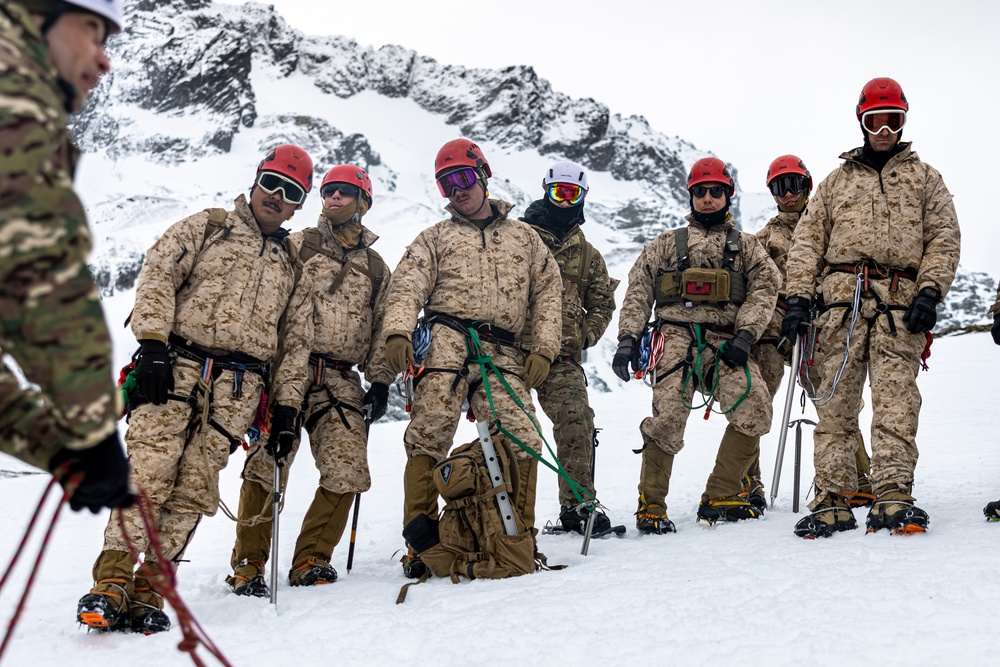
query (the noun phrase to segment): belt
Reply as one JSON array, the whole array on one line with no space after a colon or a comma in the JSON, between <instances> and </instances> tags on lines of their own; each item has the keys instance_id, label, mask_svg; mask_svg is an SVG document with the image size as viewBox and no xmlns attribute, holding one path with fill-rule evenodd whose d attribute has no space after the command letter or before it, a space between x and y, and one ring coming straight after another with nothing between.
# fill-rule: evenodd
<instances>
[{"instance_id":1,"label":"belt","mask_svg":"<svg viewBox=\"0 0 1000 667\"><path fill-rule=\"evenodd\" d=\"M350 362L335 359L328 356L317 353L310 353L309 358L309 366L318 366L321 361L325 368L333 369L342 372L348 372L353 370L354 364Z\"/></svg>"},{"instance_id":2,"label":"belt","mask_svg":"<svg viewBox=\"0 0 1000 667\"><path fill-rule=\"evenodd\" d=\"M172 350L180 356L192 360L202 362L207 358L211 358L215 364L232 368L240 368L261 374L265 372L268 366L267 362L262 361L245 353L228 351L207 347L185 339L175 334L170 334L169 341Z\"/></svg>"},{"instance_id":3,"label":"belt","mask_svg":"<svg viewBox=\"0 0 1000 667\"><path fill-rule=\"evenodd\" d=\"M861 274L865 282L865 291L867 291L867 280L882 280L887 279L891 281L889 290L893 293L897 291L899 279L904 279L912 281L916 281L918 274L917 269L911 267L905 268L885 266L873 260L865 259L855 263L848 263L830 264L829 269L830 273L850 273L856 275Z\"/></svg>"},{"instance_id":4,"label":"belt","mask_svg":"<svg viewBox=\"0 0 1000 667\"><path fill-rule=\"evenodd\" d=\"M430 312L425 316L424 321L427 326L438 323L453 329L468 336L468 329L473 329L482 341L500 345L514 346L516 341L515 334L507 330L494 326L491 322L459 318L441 313Z\"/></svg>"}]
</instances>

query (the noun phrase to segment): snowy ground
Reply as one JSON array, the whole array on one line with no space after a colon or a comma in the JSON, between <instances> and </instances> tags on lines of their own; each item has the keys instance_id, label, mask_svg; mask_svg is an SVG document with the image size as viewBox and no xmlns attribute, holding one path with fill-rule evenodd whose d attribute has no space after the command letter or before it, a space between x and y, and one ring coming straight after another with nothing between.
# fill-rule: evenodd
<instances>
[{"instance_id":1,"label":"snowy ground","mask_svg":"<svg viewBox=\"0 0 1000 667\"><path fill-rule=\"evenodd\" d=\"M264 600L236 598L224 586L235 528L221 513L203 522L180 570L181 595L233 665L467 665L499 662L515 665L630 664L726 665L996 664L1000 640L989 628L1000 594L995 555L1000 525L985 523L980 508L1000 495L1000 455L996 451L994 398L1000 391L1000 352L985 333L935 341L930 372L920 374L924 396L916 493L931 518L930 532L916 536L866 535L862 529L825 540L804 541L791 534L797 516L791 512L792 459L789 447L778 502L763 520L711 528L695 523L695 509L725 424L718 414L705 423L699 413L690 419L686 448L677 459L669 504L677 535L639 537L632 521L639 464L637 423L649 411L649 390L635 381L613 393L592 396L602 431L597 464L597 491L616 522L630 526L625 538L595 541L585 559L577 536L541 536L538 544L552 563L568 564L568 569L501 581L479 581L457 585L436 579L412 589L404 606L394 602L404 580L395 553L400 547L402 423L376 425L369 445L374 488L363 497L355 569L345 573L346 544L333 555L342 580L310 591L281 585L277 609ZM67 514L62 521L4 665L40 667L93 664L181 666L191 663L178 649L179 630L156 636L88 634L74 623L76 600L87 591L107 515ZM45 481L41 474L0 479L0 498L10 510L0 515L0 562L6 564ZM298 461L281 524L280 572L287 572L293 541L317 479L307 455ZM544 472L539 479L539 524L557 515L554 474ZM0 600L0 618L5 626L27 574L23 563ZM235 460L224 474L223 497L235 508L240 464ZM778 437L774 432L761 444L765 479L770 483ZM811 476L811 435L806 431L803 489Z\"/></svg>"}]
</instances>

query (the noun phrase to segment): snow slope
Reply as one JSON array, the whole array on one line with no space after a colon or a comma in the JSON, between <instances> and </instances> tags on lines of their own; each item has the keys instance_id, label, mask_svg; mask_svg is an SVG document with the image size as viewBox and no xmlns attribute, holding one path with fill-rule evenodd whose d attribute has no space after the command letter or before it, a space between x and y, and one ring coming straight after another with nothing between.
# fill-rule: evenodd
<instances>
[{"instance_id":1,"label":"snow slope","mask_svg":"<svg viewBox=\"0 0 1000 667\"><path fill-rule=\"evenodd\" d=\"M686 449L679 455L668 501L678 534L639 537L631 520L640 459L629 450L640 445L637 424L649 411L649 390L639 383L592 396L601 431L596 486L614 521L630 526L625 538L593 541L588 558L581 556L578 536L540 536L539 545L552 563L568 564L568 569L507 580L453 584L436 578L411 590L405 605L393 603L404 580L399 567L403 423L376 424L369 447L374 486L363 498L354 571L345 573L346 543L333 556L342 579L334 585L310 590L280 586L277 609L264 600L236 598L224 586L235 528L221 513L203 521L179 573L182 596L233 665L432 665L440 667L501 662L514 665L629 664L723 665L748 662L770 666L812 664L993 665L1000 650L1000 639L988 626L1000 597L1000 579L993 576L1000 525L985 523L980 508L1000 493L1000 457L995 450L996 417L990 402L1000 391L1000 352L985 333L936 340L929 370L919 378L924 397L916 494L932 518L928 534L902 537L858 531L807 542L793 536L791 436L777 505L762 520L710 528L695 522L694 512L726 421L717 415L704 422L700 413L690 417ZM40 667L95 664L188 665L190 660L177 650L179 630L153 637L87 634L73 623L76 600L87 591L107 515L67 514L61 522L5 665ZM46 481L40 474L0 479L0 497L10 509L0 517L0 557L5 564ZM290 565L290 549L318 478L306 454L296 464L281 527L279 566L282 576ZM554 474L540 474L538 524L557 515ZM0 619L7 620L28 572L24 564L0 598ZM223 498L234 508L238 497L239 453L224 473ZM771 480L778 435L773 432L761 443L765 482ZM811 477L811 435L806 429L803 488ZM465 423L459 437L471 439L474 429Z\"/></svg>"}]
</instances>

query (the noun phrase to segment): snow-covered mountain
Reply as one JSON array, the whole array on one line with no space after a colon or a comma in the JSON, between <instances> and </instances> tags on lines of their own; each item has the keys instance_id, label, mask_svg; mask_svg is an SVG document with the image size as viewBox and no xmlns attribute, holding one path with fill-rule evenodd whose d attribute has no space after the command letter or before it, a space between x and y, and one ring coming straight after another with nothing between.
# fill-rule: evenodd
<instances>
[{"instance_id":1,"label":"snow-covered mountain","mask_svg":"<svg viewBox=\"0 0 1000 667\"><path fill-rule=\"evenodd\" d=\"M290 28L272 7L258 4L218 5L206 0L136 0L126 4L128 20L124 36L111 42L114 71L105 78L86 110L74 119L74 132L87 155L79 178L96 233L92 266L107 298L131 290L146 249L169 224L203 207L227 205L250 184L256 163L266 149L284 140L304 146L314 158L319 175L336 163L354 162L368 169L375 184L375 205L365 222L384 238L377 247L392 266L419 229L441 218L442 201L433 186L432 159L440 144L457 136L468 136L482 144L494 170L490 191L522 208L540 195L539 179L547 165L558 159L576 159L591 170L587 233L622 278L643 245L665 228L679 226L689 207L684 186L689 165L707 154L686 141L657 132L640 116L623 117L594 99L574 99L556 91L529 66L484 70L444 64L397 46L365 47L346 37L310 37ZM986 274L962 273L942 318L941 330L981 323L994 286ZM773 201L767 193L744 193L738 188L732 211L747 229L756 230L771 216ZM320 208L315 194L291 226L298 228L312 224Z\"/></svg>"}]
</instances>

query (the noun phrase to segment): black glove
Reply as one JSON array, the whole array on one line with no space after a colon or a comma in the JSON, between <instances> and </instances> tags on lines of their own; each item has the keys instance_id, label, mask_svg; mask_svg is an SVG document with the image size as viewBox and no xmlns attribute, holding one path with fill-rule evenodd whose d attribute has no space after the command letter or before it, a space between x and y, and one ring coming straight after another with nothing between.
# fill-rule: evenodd
<instances>
[{"instance_id":1,"label":"black glove","mask_svg":"<svg viewBox=\"0 0 1000 667\"><path fill-rule=\"evenodd\" d=\"M79 511L85 507L95 514L102 508L131 507L135 502L135 497L132 493L129 484L129 466L116 431L93 447L85 450L71 450L64 448L58 451L49 462L49 470L54 473L64 464L68 463L67 468L59 481L64 487L74 473L83 473L83 479L69 500L72 511Z\"/></svg>"},{"instance_id":2,"label":"black glove","mask_svg":"<svg viewBox=\"0 0 1000 667\"><path fill-rule=\"evenodd\" d=\"M995 344L1000 345L1000 315L994 316L994 321L993 325L991 329L991 334Z\"/></svg>"},{"instance_id":3,"label":"black glove","mask_svg":"<svg viewBox=\"0 0 1000 667\"><path fill-rule=\"evenodd\" d=\"M267 444L265 446L265 451L277 460L285 459L291 451L298 431L296 423L297 411L291 407L279 405L275 407L271 419L270 432Z\"/></svg>"},{"instance_id":4,"label":"black glove","mask_svg":"<svg viewBox=\"0 0 1000 667\"><path fill-rule=\"evenodd\" d=\"M402 532L403 536L406 541L413 549L415 553L419 554L439 544L440 540L437 520L432 519L422 512L408 523L407 523Z\"/></svg>"},{"instance_id":5,"label":"black glove","mask_svg":"<svg viewBox=\"0 0 1000 667\"><path fill-rule=\"evenodd\" d=\"M781 337L785 339L791 344L795 343L796 336L802 332L805 324L809 322L810 318L809 307L810 309L810 301L806 297L794 296L786 299L786 313L782 321L780 333Z\"/></svg>"},{"instance_id":6,"label":"black glove","mask_svg":"<svg viewBox=\"0 0 1000 667\"><path fill-rule=\"evenodd\" d=\"M932 287L925 287L920 290L903 315L903 320L908 331L914 334L930 332L936 323L937 317L936 307L941 299L940 291Z\"/></svg>"},{"instance_id":7,"label":"black glove","mask_svg":"<svg viewBox=\"0 0 1000 667\"><path fill-rule=\"evenodd\" d=\"M720 355L721 360L729 366L734 368L743 366L748 362L750 350L754 342L752 334L746 330L740 330L735 336L728 341Z\"/></svg>"},{"instance_id":8,"label":"black glove","mask_svg":"<svg viewBox=\"0 0 1000 667\"><path fill-rule=\"evenodd\" d=\"M638 370L639 353L635 338L630 336L626 336L619 341L619 345L612 362L612 367L614 374L626 383L633 377L629 371L629 365L631 365L633 372Z\"/></svg>"},{"instance_id":9,"label":"black glove","mask_svg":"<svg viewBox=\"0 0 1000 667\"><path fill-rule=\"evenodd\" d=\"M370 409L369 416L370 423L373 423L382 417L386 412L388 400L389 385L382 383L373 383L366 393L364 399L364 405Z\"/></svg>"},{"instance_id":10,"label":"black glove","mask_svg":"<svg viewBox=\"0 0 1000 667\"><path fill-rule=\"evenodd\" d=\"M157 340L145 339L140 342L140 349L139 358L135 368L137 387L142 396L154 405L167 404L168 394L174 390L174 382L172 366L172 361L165 343Z\"/></svg>"}]
</instances>

